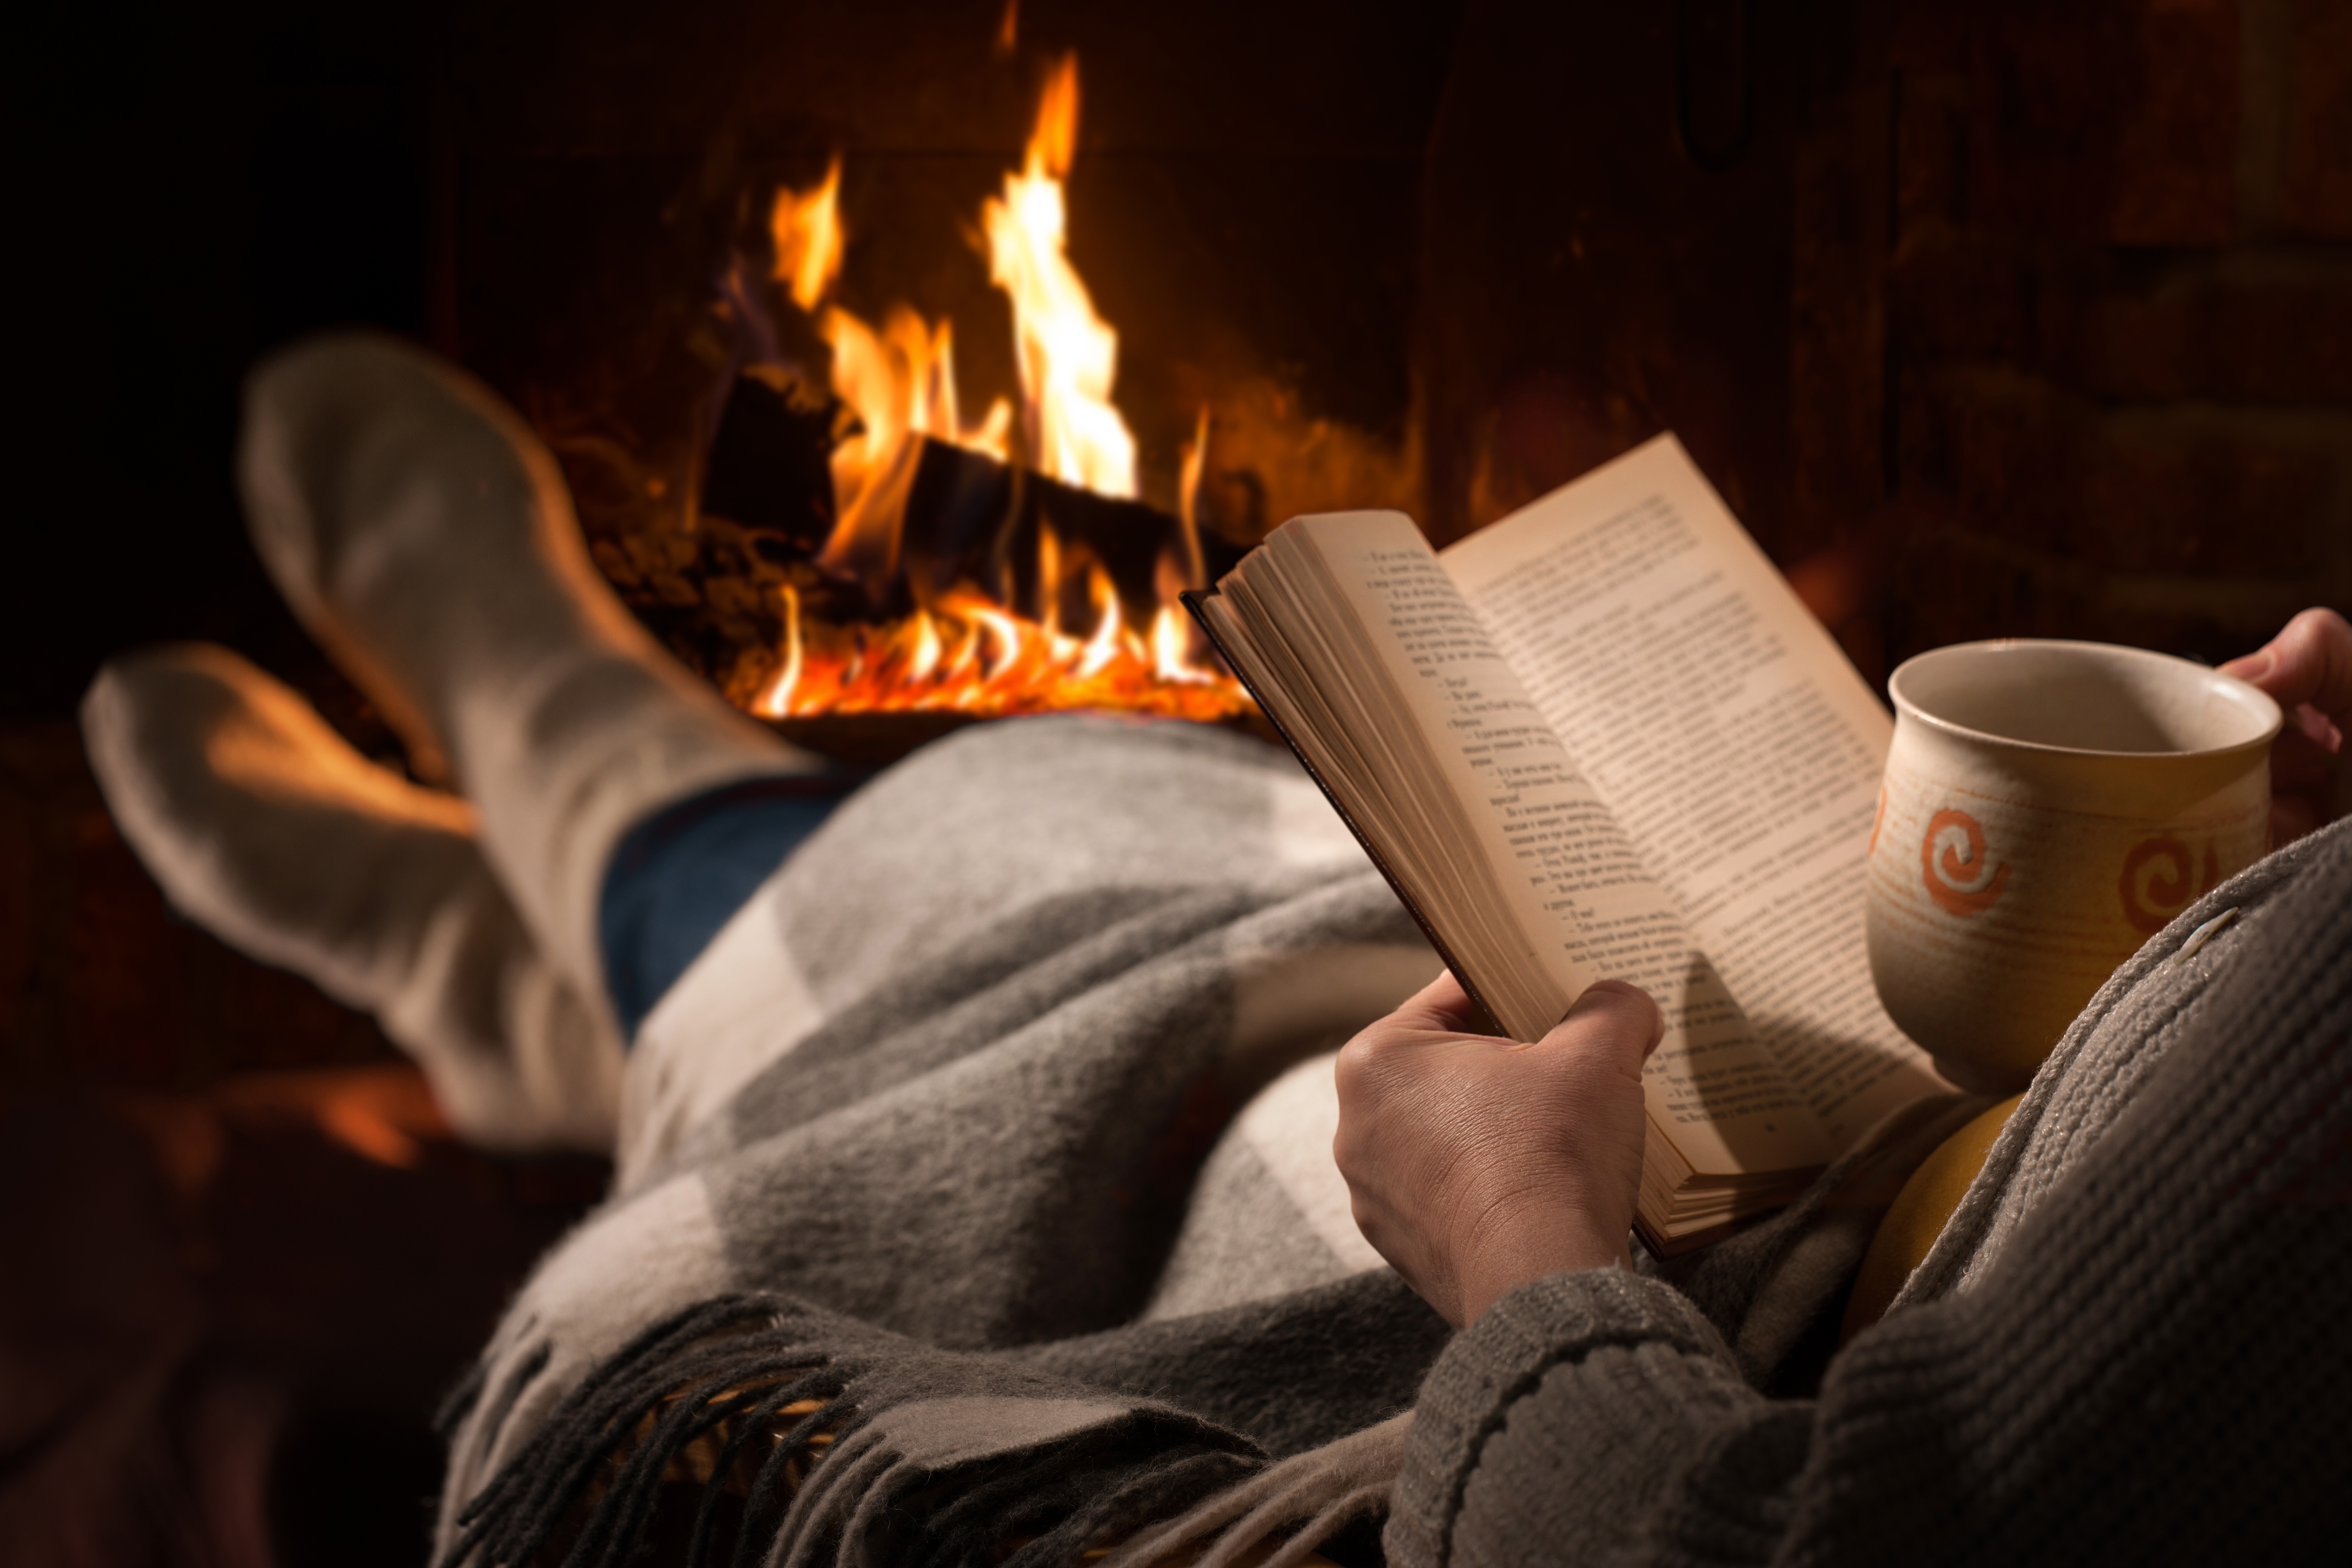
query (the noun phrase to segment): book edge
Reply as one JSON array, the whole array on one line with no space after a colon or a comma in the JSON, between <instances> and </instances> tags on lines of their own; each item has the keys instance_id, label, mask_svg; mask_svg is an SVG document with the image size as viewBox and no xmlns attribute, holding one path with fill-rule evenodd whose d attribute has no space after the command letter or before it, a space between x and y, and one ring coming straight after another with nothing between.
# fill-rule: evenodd
<instances>
[{"instance_id":1,"label":"book edge","mask_svg":"<svg viewBox=\"0 0 2352 1568\"><path fill-rule=\"evenodd\" d=\"M1228 652L1202 608L1208 599L1222 596L1219 588L1183 591L1178 596L1227 668L1248 692L1264 717L1329 804L1468 996L1476 1013L1480 1032L1499 1036L1504 1033L1476 984L1433 927L1418 902L1363 831L1353 816L1291 734L1248 676Z\"/></svg>"}]
</instances>

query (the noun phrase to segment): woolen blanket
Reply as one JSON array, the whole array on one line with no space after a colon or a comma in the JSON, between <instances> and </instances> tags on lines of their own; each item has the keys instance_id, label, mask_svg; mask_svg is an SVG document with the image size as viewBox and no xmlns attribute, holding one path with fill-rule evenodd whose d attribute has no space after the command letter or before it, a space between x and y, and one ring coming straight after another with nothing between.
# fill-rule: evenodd
<instances>
[{"instance_id":1,"label":"woolen blanket","mask_svg":"<svg viewBox=\"0 0 2352 1568\"><path fill-rule=\"evenodd\" d=\"M711 1474L699 1540L778 1562L1063 1562L1403 1412L1448 1331L1355 1235L1331 1156L1328 1052L1437 972L1423 939L1288 756L1244 735L1189 725L1055 718L976 728L919 753L853 797L735 919L645 1022L625 1080L617 1194L541 1265L448 1411L451 1459L439 1532L445 1560L520 1563L561 1547L583 1562L619 1562L688 1468ZM1378 1509L1344 1450L1322 1480L1261 1488L1300 1522L1347 1499ZM824 1438L822 1463L796 1470L810 1437Z\"/></svg>"}]
</instances>

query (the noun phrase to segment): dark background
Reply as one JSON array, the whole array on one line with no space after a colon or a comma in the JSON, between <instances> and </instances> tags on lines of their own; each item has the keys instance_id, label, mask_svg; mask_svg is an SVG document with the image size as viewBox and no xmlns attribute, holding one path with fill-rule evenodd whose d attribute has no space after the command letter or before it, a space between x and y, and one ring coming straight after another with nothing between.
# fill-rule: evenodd
<instances>
[{"instance_id":1,"label":"dark background","mask_svg":"<svg viewBox=\"0 0 2352 1568\"><path fill-rule=\"evenodd\" d=\"M728 348L709 336L710 284L778 181L807 184L841 151L852 243L844 298L872 319L898 299L955 320L968 403L1010 388L1007 318L963 232L1022 146L1036 84L1062 49L1080 52L1086 108L1071 194L1073 257L1124 342L1119 399L1142 442L1146 494L1171 498L1179 441L1211 409L1213 511L1242 536L1301 509L1399 503L1445 541L1663 428L1673 427L1872 679L1920 647L2000 633L2099 637L2218 658L2252 647L2304 604L2352 605L2352 9L2324 0L1708 4L1024 4L1016 49L999 53L1000 4L229 4L20 8L9 59L13 506L0 592L0 1560L110 1563L416 1562L436 1461L425 1418L533 1257L598 1190L594 1162L492 1160L457 1147L373 1025L175 921L116 836L79 757L73 704L109 652L164 637L223 640L298 684L363 743L383 732L280 608L244 540L230 479L238 380L256 355L308 330L360 322L418 337L485 374L559 444L593 531L690 542L702 414ZM652 507L613 487L614 455L672 481Z\"/></svg>"}]
</instances>

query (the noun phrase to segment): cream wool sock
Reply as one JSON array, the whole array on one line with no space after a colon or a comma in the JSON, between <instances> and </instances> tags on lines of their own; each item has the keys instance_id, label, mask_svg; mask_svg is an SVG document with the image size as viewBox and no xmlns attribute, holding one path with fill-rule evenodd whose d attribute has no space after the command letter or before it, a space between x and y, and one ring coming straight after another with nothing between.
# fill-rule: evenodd
<instances>
[{"instance_id":1,"label":"cream wool sock","mask_svg":"<svg viewBox=\"0 0 2352 1568\"><path fill-rule=\"evenodd\" d=\"M389 1036L420 1061L452 1126L468 1140L495 1149L612 1149L624 1054L601 1008L592 1008L541 955L476 846L471 809L456 797L417 787L358 755L296 694L225 648L179 644L111 660L85 698L80 717L89 757L114 819L176 908L249 956L301 973L345 1003L374 1013Z\"/></svg>"},{"instance_id":2,"label":"cream wool sock","mask_svg":"<svg viewBox=\"0 0 2352 1568\"><path fill-rule=\"evenodd\" d=\"M265 563L299 616L393 721L421 759L440 758L478 814L479 845L541 949L604 1019L610 1019L595 926L605 865L620 836L655 809L730 782L820 768L738 712L661 650L605 585L589 560L553 458L511 410L471 377L387 338L339 335L302 344L262 364L248 383L238 472L252 532Z\"/></svg>"}]
</instances>

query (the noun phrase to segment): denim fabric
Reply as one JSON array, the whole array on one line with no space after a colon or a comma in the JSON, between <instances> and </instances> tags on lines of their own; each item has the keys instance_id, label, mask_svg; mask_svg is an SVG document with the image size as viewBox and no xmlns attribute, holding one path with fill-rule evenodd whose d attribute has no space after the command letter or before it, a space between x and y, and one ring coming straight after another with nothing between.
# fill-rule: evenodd
<instances>
[{"instance_id":1,"label":"denim fabric","mask_svg":"<svg viewBox=\"0 0 2352 1568\"><path fill-rule=\"evenodd\" d=\"M617 846L601 890L598 931L607 986L626 1040L632 1042L643 1020L729 921L818 826L858 780L855 775L772 777L733 784L667 806L632 827Z\"/></svg>"}]
</instances>

